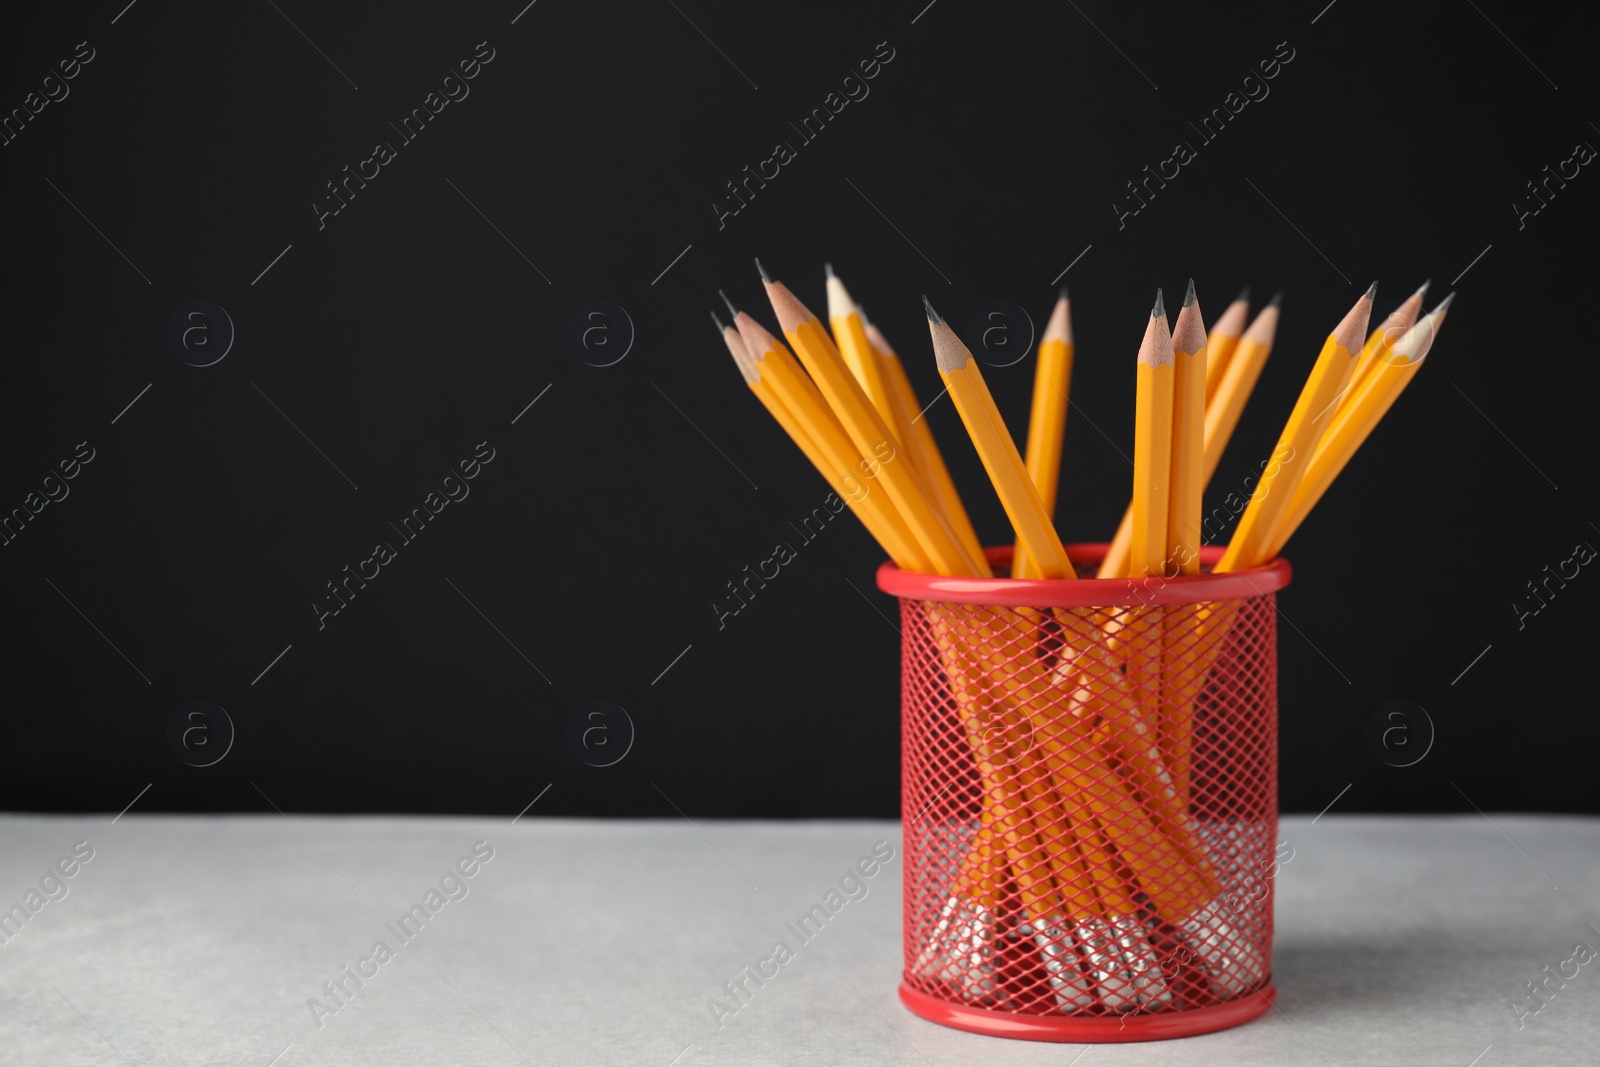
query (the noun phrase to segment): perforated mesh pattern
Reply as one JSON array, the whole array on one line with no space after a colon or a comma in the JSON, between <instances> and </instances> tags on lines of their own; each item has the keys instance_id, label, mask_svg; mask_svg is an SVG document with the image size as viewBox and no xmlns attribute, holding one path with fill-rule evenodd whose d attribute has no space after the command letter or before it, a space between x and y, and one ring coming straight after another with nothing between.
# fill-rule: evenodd
<instances>
[{"instance_id":1,"label":"perforated mesh pattern","mask_svg":"<svg viewBox=\"0 0 1600 1067\"><path fill-rule=\"evenodd\" d=\"M948 1002L1027 1015L1097 1015L1197 1010L1251 994L1269 981L1276 809L1276 596L1266 595L1200 604L1094 608L987 607L902 599L903 797L906 849L904 932L906 984Z\"/></svg>"}]
</instances>

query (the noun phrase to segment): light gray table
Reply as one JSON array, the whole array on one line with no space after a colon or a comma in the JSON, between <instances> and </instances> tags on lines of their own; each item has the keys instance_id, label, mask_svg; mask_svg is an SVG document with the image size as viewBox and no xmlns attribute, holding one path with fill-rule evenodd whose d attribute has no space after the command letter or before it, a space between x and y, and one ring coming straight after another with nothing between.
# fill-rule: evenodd
<instances>
[{"instance_id":1,"label":"light gray table","mask_svg":"<svg viewBox=\"0 0 1600 1067\"><path fill-rule=\"evenodd\" d=\"M18 903L81 840L94 857L39 891L38 908L0 948L0 1062L9 1065L414 1065L623 1064L638 1067L775 1064L1038 1065L1442 1065L1594 1063L1600 1056L1600 958L1560 986L1550 978L1542 1008L1519 1025L1513 1003L1533 1005L1525 983L1559 971L1579 941L1599 950L1600 819L1515 817L1285 819L1279 836L1296 850L1278 876L1276 978L1280 1010L1218 1035L1140 1045L1050 1045L986 1039L916 1019L899 1005L899 825L880 822L783 823L436 818L127 816L0 818L0 907ZM879 840L892 844L897 857L718 1029L707 1003L786 935L783 924L808 910ZM494 857L443 887L460 899L426 894L480 840ZM414 903L424 907L404 943L390 928ZM352 993L343 1003L328 998L322 984L341 980ZM379 939L393 950L387 963L369 955ZM372 974L358 989L345 967Z\"/></svg>"}]
</instances>

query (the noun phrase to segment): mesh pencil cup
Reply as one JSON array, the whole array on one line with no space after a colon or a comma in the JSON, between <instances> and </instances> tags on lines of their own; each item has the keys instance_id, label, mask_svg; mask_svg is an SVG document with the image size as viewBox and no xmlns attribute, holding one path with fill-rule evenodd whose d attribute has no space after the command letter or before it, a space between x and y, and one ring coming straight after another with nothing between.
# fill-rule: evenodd
<instances>
[{"instance_id":1,"label":"mesh pencil cup","mask_svg":"<svg viewBox=\"0 0 1600 1067\"><path fill-rule=\"evenodd\" d=\"M1275 996L1270 971L1277 815L1276 593L1290 581L1290 567L1282 562L1229 574L1128 581L987 579L913 574L885 563L876 576L880 589L900 599L902 622L902 803L905 849L903 1003L931 1021L987 1035L1070 1042L1151 1040L1201 1034L1242 1023L1267 1011ZM1077 569L1091 572L1105 546L1075 544L1067 549ZM989 549L989 559L1003 573L1011 550ZM1205 548L1201 564L1215 564L1222 549Z\"/></svg>"}]
</instances>

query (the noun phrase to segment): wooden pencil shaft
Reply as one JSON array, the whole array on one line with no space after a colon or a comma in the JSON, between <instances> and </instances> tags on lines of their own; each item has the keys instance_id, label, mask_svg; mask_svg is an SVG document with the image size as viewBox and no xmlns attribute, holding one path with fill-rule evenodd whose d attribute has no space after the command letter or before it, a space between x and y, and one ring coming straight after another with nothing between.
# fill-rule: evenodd
<instances>
[{"instance_id":1,"label":"wooden pencil shaft","mask_svg":"<svg viewBox=\"0 0 1600 1067\"><path fill-rule=\"evenodd\" d=\"M906 461L904 451L846 366L814 315L784 329L795 352L869 466L869 475L882 485L909 526L923 554L936 573L948 575L973 575L979 572L977 563L968 559L951 532L925 498Z\"/></svg>"},{"instance_id":2,"label":"wooden pencil shaft","mask_svg":"<svg viewBox=\"0 0 1600 1067\"><path fill-rule=\"evenodd\" d=\"M1271 304L1262 311L1241 338L1218 384L1217 393L1207 401L1203 439L1202 493L1209 484L1223 455L1270 352L1279 312L1277 304ZM1125 577L1130 573L1129 563L1132 533L1132 509L1130 505L1109 545L1097 575L1102 578ZM1208 339L1208 377L1211 368Z\"/></svg>"},{"instance_id":3,"label":"wooden pencil shaft","mask_svg":"<svg viewBox=\"0 0 1600 1067\"><path fill-rule=\"evenodd\" d=\"M1221 336L1214 334L1208 334L1208 358L1205 388L1205 401L1208 407L1214 397L1229 363L1240 342L1239 336Z\"/></svg>"},{"instance_id":4,"label":"wooden pencil shaft","mask_svg":"<svg viewBox=\"0 0 1600 1067\"><path fill-rule=\"evenodd\" d=\"M1215 570L1225 572L1255 566L1269 558L1265 553L1273 530L1286 510L1307 467L1318 440L1332 419L1333 408L1353 369L1356 354L1330 334L1305 385L1225 553Z\"/></svg>"},{"instance_id":5,"label":"wooden pencil shaft","mask_svg":"<svg viewBox=\"0 0 1600 1067\"><path fill-rule=\"evenodd\" d=\"M1027 434L1025 465L1030 480L1038 493L1047 516L1054 516L1061 469L1062 445L1068 407L1068 396L1075 348L1069 340L1051 338L1041 342L1038 352ZM1026 550L1026 545L1019 540L1014 547L1012 573L1014 577L1037 577L1037 569Z\"/></svg>"},{"instance_id":6,"label":"wooden pencil shaft","mask_svg":"<svg viewBox=\"0 0 1600 1067\"><path fill-rule=\"evenodd\" d=\"M878 527L888 540L885 548L895 558L905 558L907 568L925 572L929 565L909 527L886 493L875 491L873 484L857 477L865 460L821 398L808 389L809 381L787 353L780 350L770 350L756 363L761 376L770 382L789 410L803 425L826 462L838 471L847 490L846 499L856 499L865 510L875 515ZM847 481L843 472L850 472Z\"/></svg>"},{"instance_id":7,"label":"wooden pencil shaft","mask_svg":"<svg viewBox=\"0 0 1600 1067\"><path fill-rule=\"evenodd\" d=\"M1406 334L1399 345L1385 347L1388 353L1379 355L1366 377L1350 392L1315 450L1306 473L1268 544L1267 558L1275 557L1311 511L1420 369L1443 315L1435 311ZM1402 354L1397 348L1411 349Z\"/></svg>"},{"instance_id":8,"label":"wooden pencil shaft","mask_svg":"<svg viewBox=\"0 0 1600 1067\"><path fill-rule=\"evenodd\" d=\"M829 316L836 344L842 358L857 380L870 402L886 423L892 419L892 408L887 385L865 330L864 322L843 284L837 277L829 276L827 283Z\"/></svg>"},{"instance_id":9,"label":"wooden pencil shaft","mask_svg":"<svg viewBox=\"0 0 1600 1067\"><path fill-rule=\"evenodd\" d=\"M1012 441L1005 429L981 376L970 359L966 366L952 371L940 370L952 399L1018 537L1022 539L1037 562L1042 578L1074 578L1074 573Z\"/></svg>"},{"instance_id":10,"label":"wooden pencil shaft","mask_svg":"<svg viewBox=\"0 0 1600 1067\"><path fill-rule=\"evenodd\" d=\"M1272 349L1271 344L1245 338L1239 343L1218 391L1215 403L1207 409L1203 434L1202 485L1208 485L1218 467Z\"/></svg>"},{"instance_id":11,"label":"wooden pencil shaft","mask_svg":"<svg viewBox=\"0 0 1600 1067\"><path fill-rule=\"evenodd\" d=\"M1172 428L1173 372L1171 363L1156 366L1141 361L1137 367L1136 406L1136 432L1133 462L1133 519L1130 549L1130 576L1163 575L1167 556L1165 545L1170 482Z\"/></svg>"},{"instance_id":12,"label":"wooden pencil shaft","mask_svg":"<svg viewBox=\"0 0 1600 1067\"><path fill-rule=\"evenodd\" d=\"M1222 376L1238 345L1248 312L1248 289L1226 307L1207 334L1208 359L1205 382L1205 404L1209 408L1221 382Z\"/></svg>"},{"instance_id":13,"label":"wooden pencil shaft","mask_svg":"<svg viewBox=\"0 0 1600 1067\"><path fill-rule=\"evenodd\" d=\"M1203 344L1196 352L1176 351L1174 363L1174 396L1173 400L1171 485L1167 519L1166 553L1162 573L1198 574L1204 480L1203 467L1204 389L1208 349Z\"/></svg>"},{"instance_id":14,"label":"wooden pencil shaft","mask_svg":"<svg viewBox=\"0 0 1600 1067\"><path fill-rule=\"evenodd\" d=\"M824 477L835 494L847 504L888 556L900 566L899 558L905 553L904 540L909 533L890 528L877 508L868 505L851 490L836 465L829 460L774 389L770 381L758 377L749 387L812 464Z\"/></svg>"},{"instance_id":15,"label":"wooden pencil shaft","mask_svg":"<svg viewBox=\"0 0 1600 1067\"><path fill-rule=\"evenodd\" d=\"M907 427L901 439L909 448L913 464L932 489L941 511L948 521L967 554L978 562L980 576L991 577L992 573L977 535L926 419L917 405L917 399L901 361L891 351L877 351L884 377L899 423Z\"/></svg>"}]
</instances>

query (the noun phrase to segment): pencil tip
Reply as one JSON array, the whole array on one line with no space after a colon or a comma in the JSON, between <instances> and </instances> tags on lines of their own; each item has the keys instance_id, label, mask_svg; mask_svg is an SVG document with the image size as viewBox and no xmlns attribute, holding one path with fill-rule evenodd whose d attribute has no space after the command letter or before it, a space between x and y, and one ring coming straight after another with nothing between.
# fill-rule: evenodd
<instances>
[{"instance_id":1,"label":"pencil tip","mask_svg":"<svg viewBox=\"0 0 1600 1067\"><path fill-rule=\"evenodd\" d=\"M1433 309L1433 313L1436 314L1445 311L1455 298L1456 294L1453 290Z\"/></svg>"},{"instance_id":2,"label":"pencil tip","mask_svg":"<svg viewBox=\"0 0 1600 1067\"><path fill-rule=\"evenodd\" d=\"M1374 280L1363 297L1369 301L1374 301L1378 286L1378 281Z\"/></svg>"},{"instance_id":3,"label":"pencil tip","mask_svg":"<svg viewBox=\"0 0 1600 1067\"><path fill-rule=\"evenodd\" d=\"M1281 308L1283 294L1283 290L1277 290L1269 301L1269 306L1275 308Z\"/></svg>"},{"instance_id":4,"label":"pencil tip","mask_svg":"<svg viewBox=\"0 0 1600 1067\"><path fill-rule=\"evenodd\" d=\"M929 321L937 325L945 323L943 319L933 307L925 294L921 298Z\"/></svg>"},{"instance_id":5,"label":"pencil tip","mask_svg":"<svg viewBox=\"0 0 1600 1067\"><path fill-rule=\"evenodd\" d=\"M1064 283L1059 287L1058 294L1058 300L1069 300L1068 287Z\"/></svg>"},{"instance_id":6,"label":"pencil tip","mask_svg":"<svg viewBox=\"0 0 1600 1067\"><path fill-rule=\"evenodd\" d=\"M1194 305L1197 299L1194 282L1192 278L1188 281L1187 290L1183 302L1183 307L1188 307Z\"/></svg>"},{"instance_id":7,"label":"pencil tip","mask_svg":"<svg viewBox=\"0 0 1600 1067\"><path fill-rule=\"evenodd\" d=\"M1241 303L1248 304L1251 291L1250 286L1246 285L1235 299L1234 303Z\"/></svg>"},{"instance_id":8,"label":"pencil tip","mask_svg":"<svg viewBox=\"0 0 1600 1067\"><path fill-rule=\"evenodd\" d=\"M724 324L720 319L716 313L713 311L709 314L719 335L725 332L725 328Z\"/></svg>"},{"instance_id":9,"label":"pencil tip","mask_svg":"<svg viewBox=\"0 0 1600 1067\"><path fill-rule=\"evenodd\" d=\"M1151 314L1151 318L1160 318L1165 316L1165 311L1162 291L1159 287L1156 294L1153 308Z\"/></svg>"},{"instance_id":10,"label":"pencil tip","mask_svg":"<svg viewBox=\"0 0 1600 1067\"><path fill-rule=\"evenodd\" d=\"M773 279L757 257L754 262L763 282L772 283Z\"/></svg>"},{"instance_id":11,"label":"pencil tip","mask_svg":"<svg viewBox=\"0 0 1600 1067\"><path fill-rule=\"evenodd\" d=\"M1419 286L1414 295L1420 298L1424 296L1431 285L1431 278L1428 278Z\"/></svg>"},{"instance_id":12,"label":"pencil tip","mask_svg":"<svg viewBox=\"0 0 1600 1067\"><path fill-rule=\"evenodd\" d=\"M831 279L835 277L835 273L830 262L825 262L824 265L825 273L826 277Z\"/></svg>"},{"instance_id":13,"label":"pencil tip","mask_svg":"<svg viewBox=\"0 0 1600 1067\"><path fill-rule=\"evenodd\" d=\"M728 310L731 317L737 318L740 309L733 303L724 290L719 289L718 294L723 300Z\"/></svg>"}]
</instances>

